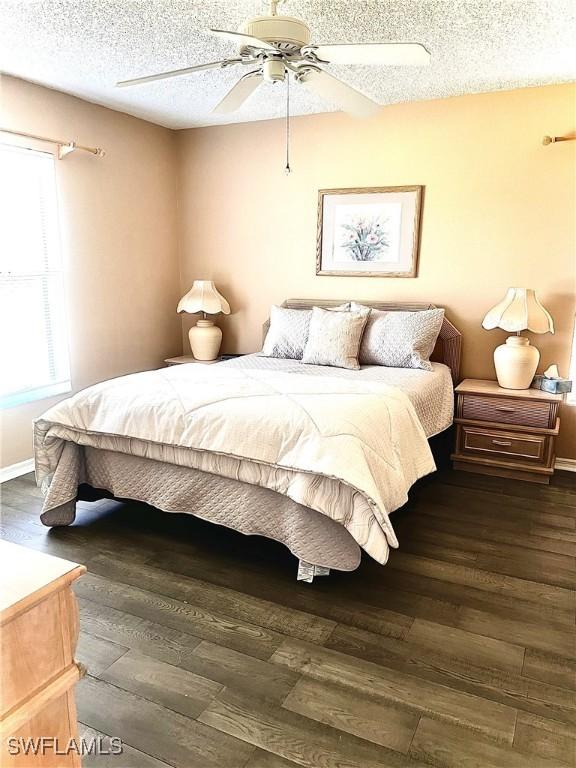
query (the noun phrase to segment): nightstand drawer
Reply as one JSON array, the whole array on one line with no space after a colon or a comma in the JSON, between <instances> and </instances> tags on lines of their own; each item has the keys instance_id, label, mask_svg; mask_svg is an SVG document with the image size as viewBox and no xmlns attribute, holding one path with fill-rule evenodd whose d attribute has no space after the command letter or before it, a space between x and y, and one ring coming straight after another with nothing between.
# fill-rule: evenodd
<instances>
[{"instance_id":1,"label":"nightstand drawer","mask_svg":"<svg viewBox=\"0 0 576 768\"><path fill-rule=\"evenodd\" d=\"M554 428L556 410L551 403L526 400L495 397L470 394L466 394L462 397L461 410L461 418L469 420L494 422L541 428Z\"/></svg>"},{"instance_id":2,"label":"nightstand drawer","mask_svg":"<svg viewBox=\"0 0 576 768\"><path fill-rule=\"evenodd\" d=\"M457 426L455 451L452 455L454 469L548 484L554 471L554 442L559 430L558 412L563 396L538 390L510 390L500 387L496 381L473 379L466 379L455 388L458 397L455 422Z\"/></svg>"},{"instance_id":3,"label":"nightstand drawer","mask_svg":"<svg viewBox=\"0 0 576 768\"><path fill-rule=\"evenodd\" d=\"M502 432L497 430L487 430L463 425L461 449L463 453L472 453L499 458L505 457L527 461L543 462L546 454L547 436L526 435L519 433Z\"/></svg>"}]
</instances>

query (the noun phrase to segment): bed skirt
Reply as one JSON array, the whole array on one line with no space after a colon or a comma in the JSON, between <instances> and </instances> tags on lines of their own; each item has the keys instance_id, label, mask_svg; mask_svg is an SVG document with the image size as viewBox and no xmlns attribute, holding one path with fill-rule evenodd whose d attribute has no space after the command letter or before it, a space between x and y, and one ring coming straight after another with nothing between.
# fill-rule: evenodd
<instances>
[{"instance_id":1,"label":"bed skirt","mask_svg":"<svg viewBox=\"0 0 576 768\"><path fill-rule=\"evenodd\" d=\"M272 490L192 468L123 453L86 446L80 448L74 445L68 460L60 462L53 479L60 487L68 485L75 487L74 499L44 512L40 520L47 526L70 525L75 519L77 497L93 500L107 496L145 502L163 511L190 514L248 535L260 535L283 543L298 559L314 565L337 570L351 571L359 567L361 548L342 525L319 512L299 504ZM89 494L76 492L84 484L91 487Z\"/></svg>"}]
</instances>

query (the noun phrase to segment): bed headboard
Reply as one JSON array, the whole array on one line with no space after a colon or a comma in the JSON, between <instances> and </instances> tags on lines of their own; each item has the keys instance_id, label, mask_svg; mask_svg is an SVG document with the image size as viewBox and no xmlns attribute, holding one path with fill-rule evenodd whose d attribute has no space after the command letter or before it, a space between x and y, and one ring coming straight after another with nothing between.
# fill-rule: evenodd
<instances>
[{"instance_id":1,"label":"bed headboard","mask_svg":"<svg viewBox=\"0 0 576 768\"><path fill-rule=\"evenodd\" d=\"M455 384L460 381L460 366L462 337L460 332L445 316L435 348L430 359L434 361L443 363L449 367ZM385 302L369 300L356 302L379 310L392 311L419 311L437 308L436 305L430 303L408 302ZM282 303L283 307L295 309L309 309L314 306L323 307L333 307L343 303L346 299L329 300L325 299L304 299L296 298L286 300ZM263 325L263 337L265 337L269 327L269 320Z\"/></svg>"}]
</instances>

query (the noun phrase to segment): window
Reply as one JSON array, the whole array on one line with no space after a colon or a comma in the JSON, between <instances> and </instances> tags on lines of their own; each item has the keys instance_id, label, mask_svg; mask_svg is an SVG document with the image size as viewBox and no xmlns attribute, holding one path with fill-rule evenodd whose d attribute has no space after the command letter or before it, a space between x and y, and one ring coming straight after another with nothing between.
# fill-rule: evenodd
<instances>
[{"instance_id":1,"label":"window","mask_svg":"<svg viewBox=\"0 0 576 768\"><path fill-rule=\"evenodd\" d=\"M71 390L63 276L58 226L54 156L49 153L8 146L0 146L0 333L2 337L0 388L0 407L10 407Z\"/></svg>"}]
</instances>

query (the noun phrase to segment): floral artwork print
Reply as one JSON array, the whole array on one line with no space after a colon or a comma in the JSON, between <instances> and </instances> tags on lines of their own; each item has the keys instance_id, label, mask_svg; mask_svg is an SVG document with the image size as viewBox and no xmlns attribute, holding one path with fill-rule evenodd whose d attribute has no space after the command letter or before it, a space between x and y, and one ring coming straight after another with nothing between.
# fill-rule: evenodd
<instances>
[{"instance_id":1,"label":"floral artwork print","mask_svg":"<svg viewBox=\"0 0 576 768\"><path fill-rule=\"evenodd\" d=\"M373 217L351 216L348 221L341 224L343 235L341 247L351 255L352 260L360 262L374 261L380 259L383 251L387 250L390 244L388 232L385 227L387 219L380 217Z\"/></svg>"},{"instance_id":2,"label":"floral artwork print","mask_svg":"<svg viewBox=\"0 0 576 768\"><path fill-rule=\"evenodd\" d=\"M421 202L423 186L405 186L398 187L362 188L319 190L317 247L316 252L316 274L325 275L413 277L417 275Z\"/></svg>"}]
</instances>

